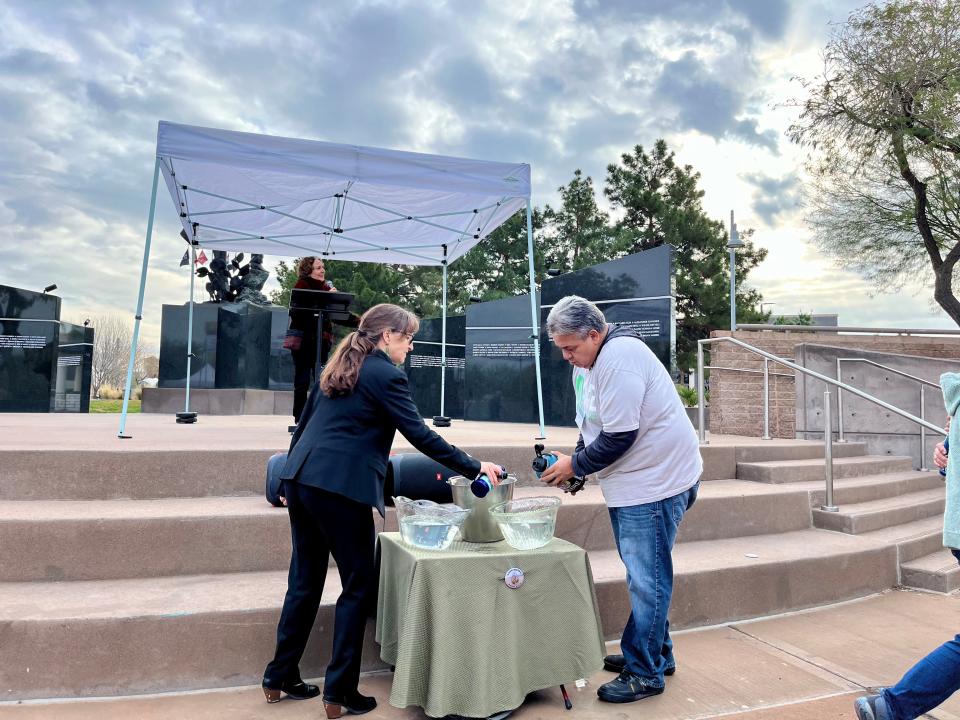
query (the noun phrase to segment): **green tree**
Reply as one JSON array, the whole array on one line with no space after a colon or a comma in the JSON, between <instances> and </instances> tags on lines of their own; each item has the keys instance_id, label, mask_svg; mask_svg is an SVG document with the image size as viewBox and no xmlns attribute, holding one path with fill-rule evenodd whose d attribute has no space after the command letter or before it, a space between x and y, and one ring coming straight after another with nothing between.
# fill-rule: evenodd
<instances>
[{"instance_id":1,"label":"green tree","mask_svg":"<svg viewBox=\"0 0 960 720\"><path fill-rule=\"evenodd\" d=\"M557 211L547 205L542 216L547 229L542 240L547 267L559 269L564 272L576 270L606 261L619 254L615 234L609 224L609 216L598 208L592 178L583 176L581 169L576 169L572 179L567 185L558 188L563 203Z\"/></svg>"},{"instance_id":2,"label":"green tree","mask_svg":"<svg viewBox=\"0 0 960 720\"><path fill-rule=\"evenodd\" d=\"M960 2L956 0L894 0L883 5L871 4L855 12L834 32L824 52L824 75L803 82L808 97L800 102L801 114L788 133L793 141L809 148L808 167L812 176L809 220L819 247L845 267L854 267L884 291L899 289L905 282L933 271L934 300L960 325L960 306L952 286L954 269L960 256Z\"/></svg>"},{"instance_id":3,"label":"green tree","mask_svg":"<svg viewBox=\"0 0 960 720\"><path fill-rule=\"evenodd\" d=\"M691 367L695 361L697 340L707 337L711 330L729 328L729 258L726 246L728 235L723 223L709 218L702 207L703 192L698 186L700 175L689 165L679 166L664 140L659 139L649 154L639 145L621 157L621 164L608 165L605 193L614 207L623 211L623 217L618 224L617 252L622 254L651 249L667 243L675 248L676 299L678 328L677 339L678 366ZM748 273L766 257L766 249L755 247L752 240L753 230L745 230L740 234L744 244L736 253L737 301L738 322L756 322L764 317L757 309L762 298L758 292L745 284Z\"/></svg>"}]
</instances>

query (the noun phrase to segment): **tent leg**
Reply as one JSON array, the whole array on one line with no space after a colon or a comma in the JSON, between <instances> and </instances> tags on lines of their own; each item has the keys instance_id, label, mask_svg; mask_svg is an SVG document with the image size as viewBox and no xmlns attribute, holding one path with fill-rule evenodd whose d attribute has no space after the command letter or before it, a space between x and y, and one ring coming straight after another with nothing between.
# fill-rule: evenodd
<instances>
[{"instance_id":1,"label":"tent leg","mask_svg":"<svg viewBox=\"0 0 960 720\"><path fill-rule=\"evenodd\" d=\"M532 333L536 379L539 420L539 435L537 439L546 439L544 418L542 384L540 362L540 326L535 277L531 200L528 198L526 209L527 230L528 238L528 252L532 329Z\"/></svg>"},{"instance_id":2,"label":"tent leg","mask_svg":"<svg viewBox=\"0 0 960 720\"><path fill-rule=\"evenodd\" d=\"M160 159L156 158L153 177L150 207L147 226L141 275L135 321L131 344L118 436L121 440L132 437L125 434L125 427L131 390L134 367L139 336L148 266L156 203L156 199L160 167Z\"/></svg>"},{"instance_id":3,"label":"tent leg","mask_svg":"<svg viewBox=\"0 0 960 720\"><path fill-rule=\"evenodd\" d=\"M188 305L188 320L186 370L185 395L185 404L183 412L176 414L176 423L181 424L192 424L196 422L197 412L190 412L190 395L192 372L192 338L194 307L194 298L196 266L196 242L195 237L190 240L191 249L190 284L190 295Z\"/></svg>"},{"instance_id":4,"label":"tent leg","mask_svg":"<svg viewBox=\"0 0 960 720\"><path fill-rule=\"evenodd\" d=\"M442 327L441 350L441 383L440 406L440 415L433 417L433 425L439 427L448 427L450 424L450 418L445 415L445 387L447 363L446 358L446 332L447 310L447 246L443 245L444 258L442 264Z\"/></svg>"}]
</instances>

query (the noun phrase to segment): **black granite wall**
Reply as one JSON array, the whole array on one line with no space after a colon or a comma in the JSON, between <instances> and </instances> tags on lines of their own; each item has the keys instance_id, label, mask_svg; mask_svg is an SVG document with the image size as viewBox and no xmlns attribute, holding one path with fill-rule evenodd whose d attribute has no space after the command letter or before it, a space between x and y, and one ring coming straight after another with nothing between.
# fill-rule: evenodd
<instances>
[{"instance_id":1,"label":"black granite wall","mask_svg":"<svg viewBox=\"0 0 960 720\"><path fill-rule=\"evenodd\" d=\"M442 318L422 319L418 333L414 338L414 348L408 355L403 368L409 379L412 395L422 417L429 418L440 414L442 339ZM464 356L466 317L461 315L447 317L447 362L444 412L447 417L464 418L464 385L465 381Z\"/></svg>"},{"instance_id":2,"label":"black granite wall","mask_svg":"<svg viewBox=\"0 0 960 720\"><path fill-rule=\"evenodd\" d=\"M60 298L0 284L0 412L49 412L53 398L58 353Z\"/></svg>"},{"instance_id":3,"label":"black granite wall","mask_svg":"<svg viewBox=\"0 0 960 720\"><path fill-rule=\"evenodd\" d=\"M579 295L597 304L609 322L630 326L637 330L671 374L675 376L675 295L673 275L673 247L667 245L545 280L542 285L541 326L543 330L543 341L541 345L541 367L544 389L544 408L546 425L574 426L575 401L571 380L571 367L547 336L545 325L548 314L557 301L568 295Z\"/></svg>"},{"instance_id":4,"label":"black granite wall","mask_svg":"<svg viewBox=\"0 0 960 720\"><path fill-rule=\"evenodd\" d=\"M281 390L292 389L293 367L289 351L281 348L287 325L287 308L273 306L265 307L242 303L199 303L194 305L191 376L191 388L244 388ZM180 305L164 305L162 311L158 386L170 388L186 387L186 368L188 304Z\"/></svg>"},{"instance_id":5,"label":"black granite wall","mask_svg":"<svg viewBox=\"0 0 960 720\"><path fill-rule=\"evenodd\" d=\"M95 328L64 322L60 322L56 378L53 401L50 410L57 412L89 412L94 339Z\"/></svg>"},{"instance_id":6,"label":"black granite wall","mask_svg":"<svg viewBox=\"0 0 960 720\"><path fill-rule=\"evenodd\" d=\"M464 418L470 420L517 422L538 422L536 379L532 335L530 296L528 294L505 299L469 305L466 315L466 382Z\"/></svg>"}]
</instances>

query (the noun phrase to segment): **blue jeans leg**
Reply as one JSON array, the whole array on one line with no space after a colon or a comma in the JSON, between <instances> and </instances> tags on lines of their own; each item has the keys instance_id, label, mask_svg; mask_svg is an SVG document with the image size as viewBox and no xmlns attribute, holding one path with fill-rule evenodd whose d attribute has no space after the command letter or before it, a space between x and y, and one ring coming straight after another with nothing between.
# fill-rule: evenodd
<instances>
[{"instance_id":1,"label":"blue jeans leg","mask_svg":"<svg viewBox=\"0 0 960 720\"><path fill-rule=\"evenodd\" d=\"M673 570L671 553L682 516L694 504L699 486L695 485L687 491L660 501L632 506L609 509L615 539L618 551L627 571L627 581L631 604L631 612L621 639L621 648L628 670L644 679L653 686L662 687L664 670L673 666L672 642L669 635L668 613L673 591Z\"/></svg>"},{"instance_id":2,"label":"blue jeans leg","mask_svg":"<svg viewBox=\"0 0 960 720\"><path fill-rule=\"evenodd\" d=\"M910 669L895 686L883 690L882 694L887 705L893 716L892 720L913 720L941 704L960 688L960 634L926 656ZM960 562L960 550L951 548L952 555Z\"/></svg>"}]
</instances>

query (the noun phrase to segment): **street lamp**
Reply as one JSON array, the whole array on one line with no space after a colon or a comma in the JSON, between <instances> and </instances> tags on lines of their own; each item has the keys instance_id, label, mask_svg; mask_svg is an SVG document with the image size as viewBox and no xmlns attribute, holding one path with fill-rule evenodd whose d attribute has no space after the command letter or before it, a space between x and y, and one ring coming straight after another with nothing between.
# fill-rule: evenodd
<instances>
[{"instance_id":1,"label":"street lamp","mask_svg":"<svg viewBox=\"0 0 960 720\"><path fill-rule=\"evenodd\" d=\"M764 306L772 306L776 304L775 302L761 302L760 305L760 313L763 314L764 312Z\"/></svg>"},{"instance_id":2,"label":"street lamp","mask_svg":"<svg viewBox=\"0 0 960 720\"><path fill-rule=\"evenodd\" d=\"M736 224L734 220L734 210L730 211L730 229L729 240L726 246L730 253L730 323L731 331L736 330L736 307L735 284L735 262L736 250L744 245L739 239L739 237Z\"/></svg>"}]
</instances>

